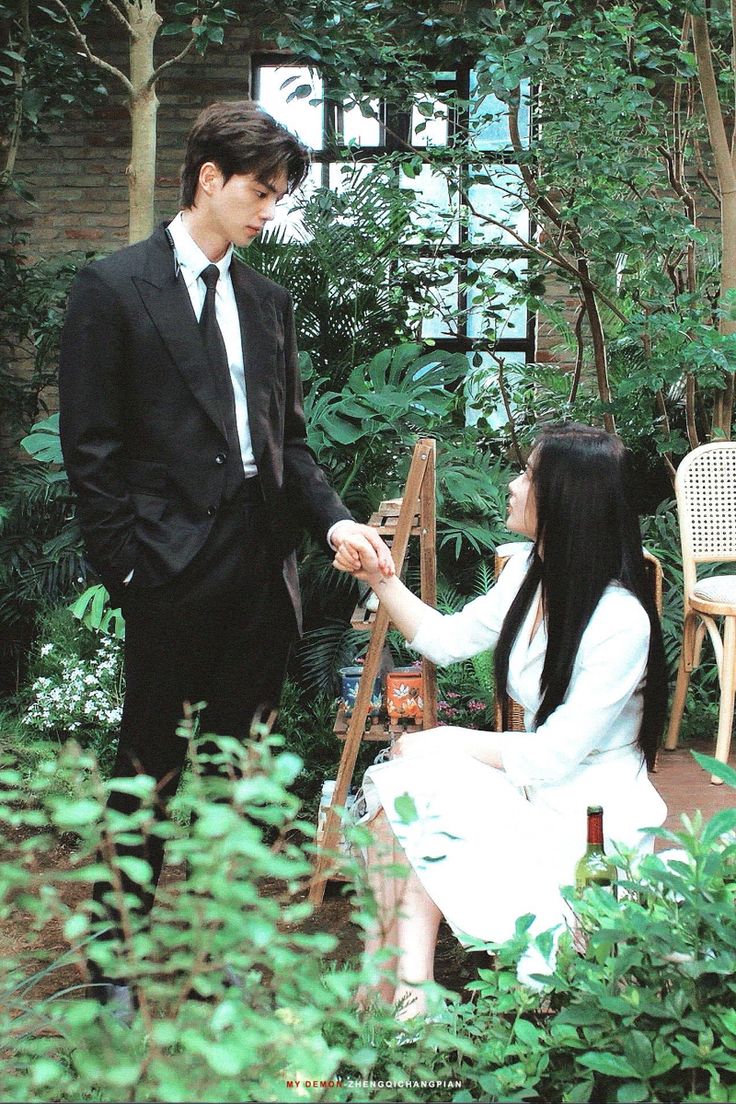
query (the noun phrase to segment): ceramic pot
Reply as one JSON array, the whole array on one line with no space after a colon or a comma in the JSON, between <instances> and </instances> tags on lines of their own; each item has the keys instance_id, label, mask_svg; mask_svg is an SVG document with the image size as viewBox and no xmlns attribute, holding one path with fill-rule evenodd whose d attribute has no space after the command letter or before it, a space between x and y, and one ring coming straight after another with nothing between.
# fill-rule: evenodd
<instances>
[{"instance_id":1,"label":"ceramic pot","mask_svg":"<svg viewBox=\"0 0 736 1104\"><path fill-rule=\"evenodd\" d=\"M363 668L357 665L339 669L341 691L340 696L346 718L352 716ZM370 703L369 716L376 717L380 714L383 702L382 697L381 680L378 676L374 682Z\"/></svg>"},{"instance_id":2,"label":"ceramic pot","mask_svg":"<svg viewBox=\"0 0 736 1104\"><path fill-rule=\"evenodd\" d=\"M423 685L421 668L415 667L395 669L386 675L386 703L390 723L395 725L402 721L407 721L414 725L421 726L423 719Z\"/></svg>"}]
</instances>

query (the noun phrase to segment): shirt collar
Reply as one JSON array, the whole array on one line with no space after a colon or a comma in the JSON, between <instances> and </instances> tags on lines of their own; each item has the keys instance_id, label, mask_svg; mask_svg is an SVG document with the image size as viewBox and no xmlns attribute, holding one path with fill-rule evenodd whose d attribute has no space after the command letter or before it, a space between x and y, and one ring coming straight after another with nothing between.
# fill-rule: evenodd
<instances>
[{"instance_id":1,"label":"shirt collar","mask_svg":"<svg viewBox=\"0 0 736 1104\"><path fill-rule=\"evenodd\" d=\"M215 263L220 271L220 276L225 277L229 272L233 251L232 242L224 256L217 262L210 261L188 232L183 223L182 212L179 212L169 225L168 229L173 239L177 260L188 288L196 281L200 274L208 265Z\"/></svg>"}]
</instances>

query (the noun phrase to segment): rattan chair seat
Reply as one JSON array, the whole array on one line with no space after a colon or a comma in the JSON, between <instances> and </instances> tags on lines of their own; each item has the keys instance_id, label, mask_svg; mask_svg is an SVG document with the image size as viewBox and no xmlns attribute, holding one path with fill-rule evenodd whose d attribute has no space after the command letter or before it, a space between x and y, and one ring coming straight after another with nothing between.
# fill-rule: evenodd
<instances>
[{"instance_id":1,"label":"rattan chair seat","mask_svg":"<svg viewBox=\"0 0 736 1104\"><path fill-rule=\"evenodd\" d=\"M693 599L699 599L711 603L734 607L734 614L736 614L736 575L725 575L699 580L692 592Z\"/></svg>"}]
</instances>

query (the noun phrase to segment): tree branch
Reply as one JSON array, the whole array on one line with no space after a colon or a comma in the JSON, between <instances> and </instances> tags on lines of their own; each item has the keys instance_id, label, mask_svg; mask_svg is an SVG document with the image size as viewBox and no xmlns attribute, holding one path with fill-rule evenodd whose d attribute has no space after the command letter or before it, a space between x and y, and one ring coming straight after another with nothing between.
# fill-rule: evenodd
<instances>
[{"instance_id":1,"label":"tree branch","mask_svg":"<svg viewBox=\"0 0 736 1104\"><path fill-rule=\"evenodd\" d=\"M122 12L112 0L103 0L103 2L107 8L111 11L113 15L125 28L127 33L132 37L137 37L137 33L133 29L129 21Z\"/></svg>"},{"instance_id":2,"label":"tree branch","mask_svg":"<svg viewBox=\"0 0 736 1104\"><path fill-rule=\"evenodd\" d=\"M582 325L586 310L585 302L583 301L580 306L575 319L574 332L577 348L575 365L570 393L568 401L571 403L575 401L582 374L584 351L584 347L582 335Z\"/></svg>"},{"instance_id":3,"label":"tree branch","mask_svg":"<svg viewBox=\"0 0 736 1104\"><path fill-rule=\"evenodd\" d=\"M546 252L520 236L517 232L507 225L486 214L480 213L468 198L463 193L463 204L467 206L475 217L506 232L528 252L539 257L546 262L556 267L562 268L569 274L580 280L580 272L575 263L566 258L563 254L551 254ZM598 287L588 280L589 285L602 302L622 321L629 322L628 318L615 303L608 298Z\"/></svg>"},{"instance_id":4,"label":"tree branch","mask_svg":"<svg viewBox=\"0 0 736 1104\"><path fill-rule=\"evenodd\" d=\"M516 458L519 465L523 465L522 453L516 432L515 422L511 408L504 377L505 361L498 353L492 351L491 355L498 365L498 377L499 387L503 403L508 420L510 434L512 442L512 446L516 454Z\"/></svg>"},{"instance_id":5,"label":"tree branch","mask_svg":"<svg viewBox=\"0 0 736 1104\"><path fill-rule=\"evenodd\" d=\"M596 372L596 376L600 400L605 405L610 405L612 401L608 372L608 365L604 331L596 299L589 276L587 258L581 257L579 261L579 276L591 334ZM613 434L617 433L613 414L609 411L605 411L603 415L604 425L607 431Z\"/></svg>"},{"instance_id":6,"label":"tree branch","mask_svg":"<svg viewBox=\"0 0 736 1104\"><path fill-rule=\"evenodd\" d=\"M88 45L86 37L78 27L69 10L62 0L50 0L64 15L72 32L82 47L86 57L90 62L104 71L110 73L123 84L130 96L134 92L132 84L125 74L119 69L103 59L98 57L92 53Z\"/></svg>"},{"instance_id":7,"label":"tree branch","mask_svg":"<svg viewBox=\"0 0 736 1104\"><path fill-rule=\"evenodd\" d=\"M146 83L146 87L150 89L165 70L179 62L190 53L194 46L196 41L193 35L185 47L178 54L159 65L151 75Z\"/></svg>"},{"instance_id":8,"label":"tree branch","mask_svg":"<svg viewBox=\"0 0 736 1104\"><path fill-rule=\"evenodd\" d=\"M20 143L21 130L23 121L23 97L25 80L26 56L30 34L29 0L22 0L21 21L23 29L21 41L15 43L9 35L9 44L23 60L13 59L14 88L12 116L8 127L7 150L4 167L0 173L0 193L8 186L13 176Z\"/></svg>"}]
</instances>

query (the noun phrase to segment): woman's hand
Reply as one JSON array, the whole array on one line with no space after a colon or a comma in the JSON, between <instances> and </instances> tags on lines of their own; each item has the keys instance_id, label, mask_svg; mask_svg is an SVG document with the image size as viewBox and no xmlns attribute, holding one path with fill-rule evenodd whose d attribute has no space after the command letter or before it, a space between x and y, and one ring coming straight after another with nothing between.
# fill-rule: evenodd
<instances>
[{"instance_id":1,"label":"woman's hand","mask_svg":"<svg viewBox=\"0 0 736 1104\"><path fill-rule=\"evenodd\" d=\"M498 734L454 726L444 726L416 732L402 734L393 744L391 758L413 758L424 755L444 755L450 757L460 754L471 756L488 765L498 769L503 769Z\"/></svg>"},{"instance_id":2,"label":"woman's hand","mask_svg":"<svg viewBox=\"0 0 736 1104\"><path fill-rule=\"evenodd\" d=\"M378 534L375 528L346 519L337 523L331 530L331 541L336 550L333 566L358 578L367 581L393 577L395 570L391 551Z\"/></svg>"},{"instance_id":3,"label":"woman's hand","mask_svg":"<svg viewBox=\"0 0 736 1104\"><path fill-rule=\"evenodd\" d=\"M353 542L345 540L339 547L333 561L333 566L337 569L349 574L375 588L387 573L384 568L383 573L374 555L371 560L361 548L355 546Z\"/></svg>"},{"instance_id":4,"label":"woman's hand","mask_svg":"<svg viewBox=\"0 0 736 1104\"><path fill-rule=\"evenodd\" d=\"M466 750L463 736L466 730L451 726L442 726L436 728L413 732L405 732L394 741L391 754L391 758L410 758L430 754L451 754Z\"/></svg>"}]
</instances>

